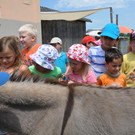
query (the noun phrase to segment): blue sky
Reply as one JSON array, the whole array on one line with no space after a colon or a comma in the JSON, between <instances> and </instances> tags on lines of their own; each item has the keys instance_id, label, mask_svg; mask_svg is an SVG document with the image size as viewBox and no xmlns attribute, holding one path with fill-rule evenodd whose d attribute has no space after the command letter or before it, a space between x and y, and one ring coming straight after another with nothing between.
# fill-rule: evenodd
<instances>
[{"instance_id":1,"label":"blue sky","mask_svg":"<svg viewBox=\"0 0 135 135\"><path fill-rule=\"evenodd\" d=\"M135 0L79 0L81 1L77 0L40 0L40 5L43 6L53 9L58 10L63 12L66 11L73 11L86 10L90 10L99 8L112 7L113 11L113 23L116 23L116 14L118 14L118 25L120 25L128 27L135 30ZM86 26L86 31L87 29L96 28L102 28L108 23L110 23L110 9L106 9L101 11L100 11L86 17L87 18L92 20L92 23L87 23Z\"/></svg>"}]
</instances>

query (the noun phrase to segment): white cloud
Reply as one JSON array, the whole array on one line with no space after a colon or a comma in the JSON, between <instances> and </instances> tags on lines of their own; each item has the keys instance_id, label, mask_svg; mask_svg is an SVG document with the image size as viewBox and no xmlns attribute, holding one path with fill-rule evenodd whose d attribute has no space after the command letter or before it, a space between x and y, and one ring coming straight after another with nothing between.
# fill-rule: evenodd
<instances>
[{"instance_id":1,"label":"white cloud","mask_svg":"<svg viewBox=\"0 0 135 135\"><path fill-rule=\"evenodd\" d=\"M56 5L57 8L76 8L74 9L81 8L87 8L87 7L91 8L91 7L95 9L98 8L110 7L110 6L114 8L122 8L130 6L127 4L132 1L135 1L135 0L79 0L81 1L77 0L58 0L58 3Z\"/></svg>"}]
</instances>

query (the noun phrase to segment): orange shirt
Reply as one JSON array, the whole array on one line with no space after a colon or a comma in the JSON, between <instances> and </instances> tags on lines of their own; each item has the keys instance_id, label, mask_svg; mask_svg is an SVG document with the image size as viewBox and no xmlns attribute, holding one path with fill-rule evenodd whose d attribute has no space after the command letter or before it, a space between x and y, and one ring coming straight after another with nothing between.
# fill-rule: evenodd
<instances>
[{"instance_id":1,"label":"orange shirt","mask_svg":"<svg viewBox=\"0 0 135 135\"><path fill-rule=\"evenodd\" d=\"M23 49L21 54L22 54L23 61L27 64L28 67L32 65L33 65L32 59L29 57L29 55L35 53L39 47L40 45L41 44L36 44L34 47L29 50L27 48Z\"/></svg>"},{"instance_id":2,"label":"orange shirt","mask_svg":"<svg viewBox=\"0 0 135 135\"><path fill-rule=\"evenodd\" d=\"M126 83L126 75L124 73L120 73L117 77L113 77L107 74L108 73L103 73L105 74L101 74L98 78L97 83L97 85L107 86L120 87L126 87L127 86Z\"/></svg>"}]
</instances>

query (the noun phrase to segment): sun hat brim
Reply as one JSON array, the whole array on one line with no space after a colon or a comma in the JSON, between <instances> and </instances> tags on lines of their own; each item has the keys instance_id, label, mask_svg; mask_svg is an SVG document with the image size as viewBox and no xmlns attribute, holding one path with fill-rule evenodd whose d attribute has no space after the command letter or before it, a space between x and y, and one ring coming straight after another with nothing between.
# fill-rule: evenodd
<instances>
[{"instance_id":1,"label":"sun hat brim","mask_svg":"<svg viewBox=\"0 0 135 135\"><path fill-rule=\"evenodd\" d=\"M68 53L67 52L67 57L73 59L77 60L78 61L83 62L87 64L91 64L90 63L88 59L83 59L75 55Z\"/></svg>"}]
</instances>

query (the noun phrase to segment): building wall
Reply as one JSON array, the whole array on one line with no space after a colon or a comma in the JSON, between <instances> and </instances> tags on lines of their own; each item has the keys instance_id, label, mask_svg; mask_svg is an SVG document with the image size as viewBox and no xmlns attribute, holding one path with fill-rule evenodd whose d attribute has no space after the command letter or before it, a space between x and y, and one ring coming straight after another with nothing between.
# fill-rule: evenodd
<instances>
[{"instance_id":1,"label":"building wall","mask_svg":"<svg viewBox=\"0 0 135 135\"><path fill-rule=\"evenodd\" d=\"M66 52L67 52L69 48L72 44L81 43L82 40L85 35L86 31L86 25L84 21L76 21L70 22L72 21L41 21L42 31L42 42L45 43L49 43L51 39L51 38L56 37L58 37L62 39L63 45L62 50Z\"/></svg>"},{"instance_id":2,"label":"building wall","mask_svg":"<svg viewBox=\"0 0 135 135\"><path fill-rule=\"evenodd\" d=\"M25 24L29 23L33 24L37 27L38 31L38 42L40 43L42 42L41 37L41 28L40 11L40 0L0 0L0 38L4 36L10 35L14 35L18 36L18 31L19 27L20 27Z\"/></svg>"}]
</instances>

